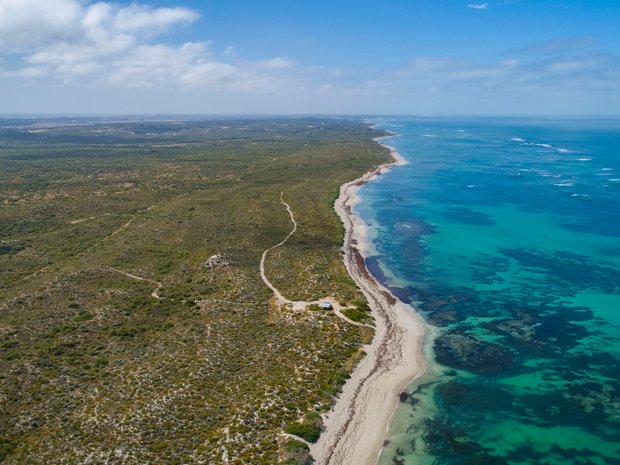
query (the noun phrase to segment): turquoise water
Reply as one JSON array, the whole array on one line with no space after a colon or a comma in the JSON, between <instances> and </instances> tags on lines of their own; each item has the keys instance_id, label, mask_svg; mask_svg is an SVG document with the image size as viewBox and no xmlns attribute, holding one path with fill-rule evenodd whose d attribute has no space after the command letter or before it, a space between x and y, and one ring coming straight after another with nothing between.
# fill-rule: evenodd
<instances>
[{"instance_id":1,"label":"turquoise water","mask_svg":"<svg viewBox=\"0 0 620 465\"><path fill-rule=\"evenodd\" d=\"M373 248L366 262L373 273L398 296L415 306L434 330L428 345L428 356L435 361L425 379L410 388L411 397L398 408L389 442L381 457L381 464L620 464L620 121L606 120L446 119L406 118L378 120L379 126L400 134L388 141L409 161L362 188L359 212L372 227Z\"/></svg>"}]
</instances>

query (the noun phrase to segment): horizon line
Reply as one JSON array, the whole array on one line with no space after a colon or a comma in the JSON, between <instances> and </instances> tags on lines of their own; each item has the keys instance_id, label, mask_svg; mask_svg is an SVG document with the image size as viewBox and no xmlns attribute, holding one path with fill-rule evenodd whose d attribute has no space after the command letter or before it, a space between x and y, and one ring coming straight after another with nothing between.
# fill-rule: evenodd
<instances>
[{"instance_id":1,"label":"horizon line","mask_svg":"<svg viewBox=\"0 0 620 465\"><path fill-rule=\"evenodd\" d=\"M432 114L398 113L267 113L238 112L222 113L149 112L140 113L136 112L118 113L89 113L35 112L12 112L10 113L0 113L0 119L11 118L25 119L32 118L100 118L171 117L213 118L228 117L236 118L249 117L259 117L263 118L286 117L292 118L299 117L360 118L391 118L395 117L406 118L453 118L457 117L466 118L542 118L591 119L620 119L620 114L569 114L535 113L529 114L525 113L505 114L444 113Z\"/></svg>"}]
</instances>

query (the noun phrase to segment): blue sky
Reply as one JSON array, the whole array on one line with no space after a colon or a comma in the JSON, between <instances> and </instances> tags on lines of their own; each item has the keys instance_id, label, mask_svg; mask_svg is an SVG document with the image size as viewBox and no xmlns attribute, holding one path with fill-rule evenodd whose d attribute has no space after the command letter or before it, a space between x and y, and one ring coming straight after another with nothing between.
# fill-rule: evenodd
<instances>
[{"instance_id":1,"label":"blue sky","mask_svg":"<svg viewBox=\"0 0 620 465\"><path fill-rule=\"evenodd\" d=\"M315 113L393 114L471 114L620 115L620 1L497 0L493 1L425 0L359 1L341 0L304 2L241 0L147 0L128 2L73 0L0 0L0 96L2 113Z\"/></svg>"}]
</instances>

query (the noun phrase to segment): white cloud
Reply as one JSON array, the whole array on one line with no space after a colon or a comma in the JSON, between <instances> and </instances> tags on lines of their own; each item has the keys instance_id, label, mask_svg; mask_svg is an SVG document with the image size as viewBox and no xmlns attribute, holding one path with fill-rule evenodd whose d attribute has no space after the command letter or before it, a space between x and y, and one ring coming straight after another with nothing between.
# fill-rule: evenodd
<instances>
[{"instance_id":1,"label":"white cloud","mask_svg":"<svg viewBox=\"0 0 620 465\"><path fill-rule=\"evenodd\" d=\"M133 4L129 6L119 9L114 18L114 28L120 31L138 31L160 29L168 27L174 24L192 22L198 19L198 14L191 10L184 8L159 8L155 9L137 4Z\"/></svg>"},{"instance_id":2,"label":"white cloud","mask_svg":"<svg viewBox=\"0 0 620 465\"><path fill-rule=\"evenodd\" d=\"M406 112L468 113L528 113L537 112L582 113L586 110L593 113L608 113L613 110L612 101L620 100L620 57L600 48L591 48L595 43L591 40L558 39L543 48L547 50L542 54L523 53L484 63L447 57L417 57L401 68L368 78L351 89L351 94L366 102L373 100L378 106ZM405 110L408 101L411 110Z\"/></svg>"},{"instance_id":3,"label":"white cloud","mask_svg":"<svg viewBox=\"0 0 620 465\"><path fill-rule=\"evenodd\" d=\"M333 84L329 83L326 84L321 86L315 90L315 94L319 95L323 94L328 93L334 88Z\"/></svg>"},{"instance_id":4,"label":"white cloud","mask_svg":"<svg viewBox=\"0 0 620 465\"><path fill-rule=\"evenodd\" d=\"M157 35L170 28L182 26L197 20L199 15L189 8L156 8L136 3L125 5L109 2L87 2L76 0L0 0L0 52L18 54L22 64L9 69L0 70L0 76L11 76L26 80L49 78L88 86L147 87L177 88L182 87L209 87L259 93L281 91L285 82L279 75L296 64L283 56L253 62L240 60L232 46L226 49L219 60L208 42L191 42L175 44L153 42Z\"/></svg>"},{"instance_id":5,"label":"white cloud","mask_svg":"<svg viewBox=\"0 0 620 465\"><path fill-rule=\"evenodd\" d=\"M281 57L276 57L271 59L267 60L260 61L256 63L260 68L269 69L285 69L293 67L295 64L295 62Z\"/></svg>"},{"instance_id":6,"label":"white cloud","mask_svg":"<svg viewBox=\"0 0 620 465\"><path fill-rule=\"evenodd\" d=\"M0 0L0 49L11 51L18 51L44 45L50 42L75 40L79 35L79 24L82 14L82 8L75 0L57 0L53 2L42 0Z\"/></svg>"},{"instance_id":7,"label":"white cloud","mask_svg":"<svg viewBox=\"0 0 620 465\"><path fill-rule=\"evenodd\" d=\"M59 44L104 45L107 40L119 35L134 38L142 34L152 34L178 24L192 22L198 18L198 14L188 8L155 8L134 4L124 6L107 2L100 2L86 5L76 0L0 0L0 50L17 52L26 51Z\"/></svg>"},{"instance_id":8,"label":"white cloud","mask_svg":"<svg viewBox=\"0 0 620 465\"><path fill-rule=\"evenodd\" d=\"M437 80L449 80L480 79L499 76L506 73L519 62L516 60L505 60L496 64L484 65L479 65L463 60L458 60L442 57L420 57L411 61L410 65L398 72L406 79L413 77Z\"/></svg>"},{"instance_id":9,"label":"white cloud","mask_svg":"<svg viewBox=\"0 0 620 465\"><path fill-rule=\"evenodd\" d=\"M519 55L551 55L565 53L584 52L582 51L597 49L601 46L598 40L592 36L578 36L574 37L567 37L544 41L535 42L526 46L507 50L504 54Z\"/></svg>"},{"instance_id":10,"label":"white cloud","mask_svg":"<svg viewBox=\"0 0 620 465\"><path fill-rule=\"evenodd\" d=\"M585 87L590 82L606 83L610 88L618 86L613 78L620 70L620 57L600 48L591 48L597 44L592 38L568 38L530 45L517 49L519 57L512 56L494 62L482 64L467 60L460 60L447 57L417 57L410 61L406 66L368 81L376 85L378 81L384 85L388 82L414 85L420 88L446 85L470 87L476 89L487 87L500 88L513 86L517 83L526 83L543 87L556 88L569 81L574 83L577 78ZM543 51L534 53L529 52L539 46Z\"/></svg>"},{"instance_id":11,"label":"white cloud","mask_svg":"<svg viewBox=\"0 0 620 465\"><path fill-rule=\"evenodd\" d=\"M226 47L223 52L223 55L229 57L235 57L237 54L235 47L229 45L229 46Z\"/></svg>"},{"instance_id":12,"label":"white cloud","mask_svg":"<svg viewBox=\"0 0 620 465\"><path fill-rule=\"evenodd\" d=\"M488 9L489 3L482 3L480 4L468 4L467 7L471 9L484 10Z\"/></svg>"}]
</instances>

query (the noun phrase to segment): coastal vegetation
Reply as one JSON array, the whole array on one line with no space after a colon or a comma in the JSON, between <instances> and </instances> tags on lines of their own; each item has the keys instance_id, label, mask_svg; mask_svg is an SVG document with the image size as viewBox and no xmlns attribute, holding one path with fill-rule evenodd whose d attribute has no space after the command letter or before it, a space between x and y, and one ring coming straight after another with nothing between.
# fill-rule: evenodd
<instances>
[{"instance_id":1,"label":"coastal vegetation","mask_svg":"<svg viewBox=\"0 0 620 465\"><path fill-rule=\"evenodd\" d=\"M309 451L308 445L302 441L292 439L286 442L283 447L284 451L284 459L281 465L310 465L313 461Z\"/></svg>"},{"instance_id":2,"label":"coastal vegetation","mask_svg":"<svg viewBox=\"0 0 620 465\"><path fill-rule=\"evenodd\" d=\"M284 238L290 230L290 219L279 198L282 191L298 222L298 231L267 258L266 269L270 280L288 299L313 300L329 295L365 314L364 298L346 272L341 259L342 227L331 206L340 186L388 159L388 153L370 139L382 134L357 121L310 118L264 120L115 121L90 120L4 121L0 130L0 368L0 461L7 464L156 463L254 464L309 463L306 443L284 439L285 426L297 423L316 434L316 412L327 410L362 354L360 347L373 336L370 328L348 324L332 312L298 311L273 304L271 291L261 282L259 263L262 252Z\"/></svg>"}]
</instances>

